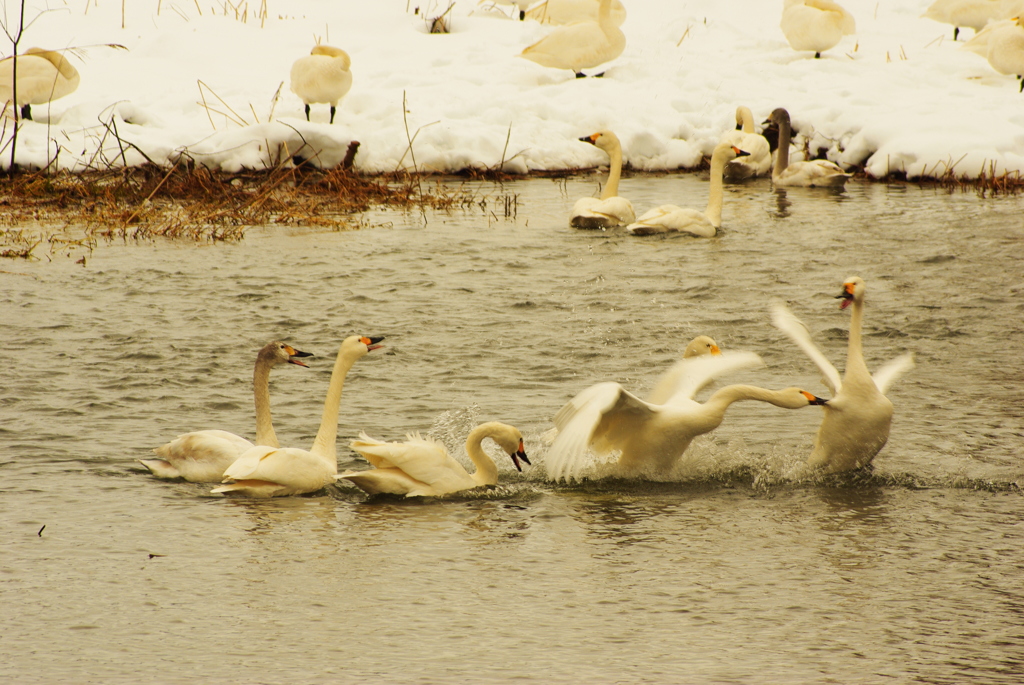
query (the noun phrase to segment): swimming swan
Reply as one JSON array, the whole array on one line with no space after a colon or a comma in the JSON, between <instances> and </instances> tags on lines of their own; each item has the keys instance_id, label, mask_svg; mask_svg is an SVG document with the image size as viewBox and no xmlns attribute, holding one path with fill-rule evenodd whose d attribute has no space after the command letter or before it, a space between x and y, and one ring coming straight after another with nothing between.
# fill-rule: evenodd
<instances>
[{"instance_id":1,"label":"swimming swan","mask_svg":"<svg viewBox=\"0 0 1024 685\"><path fill-rule=\"evenodd\" d=\"M253 443L235 434L220 430L203 430L180 435L174 440L153 450L161 459L138 460L156 476L163 478L181 478L194 482L220 482L225 469L247 450L253 447ZM253 382L256 419L256 445L266 445L275 447L279 445L272 423L269 394L269 377L272 368L282 362L307 367L299 358L311 357L311 353L302 352L280 341L267 343L258 353L253 374Z\"/></svg>"},{"instance_id":2,"label":"swimming swan","mask_svg":"<svg viewBox=\"0 0 1024 685\"><path fill-rule=\"evenodd\" d=\"M824 187L843 187L850 176L837 165L827 160L811 160L789 164L789 153L791 138L790 116L785 108L777 108L771 114L769 120L763 123L775 125L778 131L778 146L772 176L773 186Z\"/></svg>"},{"instance_id":3,"label":"swimming swan","mask_svg":"<svg viewBox=\"0 0 1024 685\"><path fill-rule=\"evenodd\" d=\"M598 17L599 0L547 0L531 8L525 13L525 17L535 20L543 24L566 25L581 21L596 21ZM611 4L611 22L620 27L626 19L626 12L620 0L613 0Z\"/></svg>"},{"instance_id":4,"label":"swimming swan","mask_svg":"<svg viewBox=\"0 0 1024 685\"><path fill-rule=\"evenodd\" d=\"M805 326L782 304L776 304L771 315L774 325L789 336L818 367L833 396L823 404L824 417L816 436L813 450L808 460L810 466L829 472L839 472L860 468L869 464L886 443L890 432L893 406L884 394L895 379L913 367L912 354L903 355L882 366L872 377L863 358L861 335L865 289L864 280L851 276L843 284L841 309L853 304L852 311L845 374L841 379L838 372L812 342Z\"/></svg>"},{"instance_id":5,"label":"swimming swan","mask_svg":"<svg viewBox=\"0 0 1024 685\"><path fill-rule=\"evenodd\" d=\"M689 233L699 237L714 237L721 224L721 216L723 200L723 175L726 164L737 157L748 155L748 153L726 142L718 144L714 150L711 159L710 180L708 206L704 212L669 204L660 206L647 211L634 223L627 225L627 231L634 235L649 235L658 233L681 232Z\"/></svg>"},{"instance_id":6,"label":"swimming swan","mask_svg":"<svg viewBox=\"0 0 1024 685\"><path fill-rule=\"evenodd\" d=\"M821 52L836 46L843 36L853 34L856 30L855 21L852 15L838 4L830 0L785 0L783 13L780 26L790 46L796 51L815 51L815 58L820 58Z\"/></svg>"},{"instance_id":7,"label":"swimming swan","mask_svg":"<svg viewBox=\"0 0 1024 685\"><path fill-rule=\"evenodd\" d=\"M582 229L604 229L628 224L635 220L635 212L629 200L618 196L618 187L621 174L622 160L621 144L616 135L610 131L601 131L578 140L590 143L609 154L609 175L600 199L589 197L578 199L574 205L570 219L570 226Z\"/></svg>"},{"instance_id":8,"label":"swimming swan","mask_svg":"<svg viewBox=\"0 0 1024 685\"><path fill-rule=\"evenodd\" d=\"M767 139L755 131L753 114L750 109L744 106L739 106L736 111L736 130L729 131L722 135L719 142L727 143L748 153L748 155L730 161L726 166L724 172L724 180L731 182L740 181L769 173L771 168L771 148Z\"/></svg>"},{"instance_id":9,"label":"swimming swan","mask_svg":"<svg viewBox=\"0 0 1024 685\"><path fill-rule=\"evenodd\" d=\"M994 70L1001 74L1013 75L1020 80L1020 92L1024 92L1024 14L1022 16L991 23L964 45L965 48L985 57Z\"/></svg>"},{"instance_id":10,"label":"swimming swan","mask_svg":"<svg viewBox=\"0 0 1024 685\"><path fill-rule=\"evenodd\" d=\"M349 445L376 468L359 472L351 471L338 475L336 479L347 479L369 494L387 493L407 496L438 496L487 485L497 485L499 473L494 462L483 450L481 444L486 437L492 439L510 456L517 469L521 471L520 461L530 464L525 452L521 432L514 427L500 422L487 422L471 430L466 442L466 451L477 470L470 475L463 466L449 455L444 445L438 441L415 434L408 435L406 441L386 443L369 437L364 433Z\"/></svg>"},{"instance_id":11,"label":"swimming swan","mask_svg":"<svg viewBox=\"0 0 1024 685\"><path fill-rule=\"evenodd\" d=\"M47 103L73 93L80 83L80 74L61 53L32 47L17 58L17 106L21 106L21 118L31 120L31 105ZM14 73L14 56L0 61L0 103L10 104L13 99Z\"/></svg>"},{"instance_id":12,"label":"swimming swan","mask_svg":"<svg viewBox=\"0 0 1024 685\"><path fill-rule=\"evenodd\" d=\"M546 458L547 475L555 481L581 479L591 461L586 458L588 449L600 458L619 453L616 470L620 475L635 476L666 471L674 465L696 436L710 432L720 425L729 406L736 401L753 400L768 402L780 407L794 409L825 402L811 394L796 388L774 391L747 385L732 385L721 388L702 404L693 399L696 393L714 378L729 372L761 366L763 362L758 355L748 352L728 352L715 356L706 355L679 361L668 373L677 376L675 391L664 404L653 404L639 399L614 382L599 383L579 393L556 414L554 421L559 431Z\"/></svg>"},{"instance_id":13,"label":"swimming swan","mask_svg":"<svg viewBox=\"0 0 1024 685\"><path fill-rule=\"evenodd\" d=\"M257 446L248 450L226 469L223 475L223 485L213 489L213 493L237 492L250 497L266 497L283 496L314 492L334 482L337 469L335 445L338 425L338 415L345 378L356 361L378 346L383 337L350 336L341 343L325 400L321 424L310 451L297 448L279 448L268 446Z\"/></svg>"},{"instance_id":14,"label":"swimming swan","mask_svg":"<svg viewBox=\"0 0 1024 685\"><path fill-rule=\"evenodd\" d=\"M333 124L337 105L350 89L352 84L352 75L350 71L351 61L347 53L340 49L323 45L313 46L310 54L295 61L291 69L290 78L290 89L304 102L307 121L310 121L310 103L330 103L330 123Z\"/></svg>"},{"instance_id":15,"label":"swimming swan","mask_svg":"<svg viewBox=\"0 0 1024 685\"><path fill-rule=\"evenodd\" d=\"M626 42L625 36L611 18L610 8L612 0L600 0L597 21L587 20L559 27L536 43L524 49L520 56L543 66L559 69L571 69L579 79L586 75L581 71L585 68L595 67L615 59L623 52Z\"/></svg>"}]
</instances>

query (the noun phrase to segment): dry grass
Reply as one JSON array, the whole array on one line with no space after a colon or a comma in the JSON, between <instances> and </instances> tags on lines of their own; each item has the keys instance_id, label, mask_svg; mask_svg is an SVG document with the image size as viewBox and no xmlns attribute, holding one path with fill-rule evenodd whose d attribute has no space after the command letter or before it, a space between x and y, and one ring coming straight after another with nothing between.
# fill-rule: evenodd
<instances>
[{"instance_id":1,"label":"dry grass","mask_svg":"<svg viewBox=\"0 0 1024 685\"><path fill-rule=\"evenodd\" d=\"M83 173L22 173L0 179L0 257L29 257L42 244L53 250L70 244L91 246L101 239L145 240L160 237L207 241L239 241L250 226L280 225L309 226L345 231L357 225L359 214L375 207L402 209L427 208L440 211L462 209L515 216L518 202L515 196L491 198L480 195L467 184L425 183L423 178L406 174L365 177L341 167L325 171L303 164L266 171L253 171L230 174L182 163L170 169L149 165Z\"/></svg>"}]
</instances>

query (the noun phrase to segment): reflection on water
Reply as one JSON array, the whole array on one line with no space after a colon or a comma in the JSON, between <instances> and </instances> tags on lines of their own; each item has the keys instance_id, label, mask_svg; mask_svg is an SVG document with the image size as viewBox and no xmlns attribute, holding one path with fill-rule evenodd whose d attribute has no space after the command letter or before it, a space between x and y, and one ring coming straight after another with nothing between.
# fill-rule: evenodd
<instances>
[{"instance_id":1,"label":"reflection on water","mask_svg":"<svg viewBox=\"0 0 1024 685\"><path fill-rule=\"evenodd\" d=\"M396 227L346 233L259 229L238 245L101 245L84 269L71 261L22 265L0 275L0 315L13 359L0 379L0 486L2 679L6 682L802 682L1021 682L1024 666L1020 436L1024 431L1024 334L1016 285L1024 199L952 195L909 187L854 184L840 194L797 189L774 193L762 182L727 187L723 235L712 240L572 231L566 218L574 198L593 193L589 182L538 180L509 184L521 203L515 221L454 214L368 215L366 224ZM904 351L914 351L918 366L889 393L897 409L892 434L872 472L814 480L803 468L821 412L737 404L717 431L696 441L670 480L652 483L610 479L568 486L546 483L542 471L551 416L569 397L597 381L616 380L643 394L695 334L711 334L724 349L758 351L767 365L735 382L823 391L815 369L767 320L771 300L787 300L829 358L842 367L849 319L832 298L841 279L854 273L868 281L864 351L872 368ZM308 372L274 374L271 388L275 427L283 444L308 447L315 433L337 343L356 331L389 336L382 354L360 360L346 382L340 417L339 468L367 468L345 445L361 430L390 441L419 430L440 438L463 463L465 435L482 420L502 420L522 429L533 465L520 474L502 459L499 487L422 500L371 498L342 483L314 496L259 502L211 497L208 485L155 481L133 462L179 432L210 427L252 433L251 356L268 339L285 339L316 355ZM619 188L640 209L664 202L703 207L707 185L694 177L627 177Z\"/></svg>"}]
</instances>

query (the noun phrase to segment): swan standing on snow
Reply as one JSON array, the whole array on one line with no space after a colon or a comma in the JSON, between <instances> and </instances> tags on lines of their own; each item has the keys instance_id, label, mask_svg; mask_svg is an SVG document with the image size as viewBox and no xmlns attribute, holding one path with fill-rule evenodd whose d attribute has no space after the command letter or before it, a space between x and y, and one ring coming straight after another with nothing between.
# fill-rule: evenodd
<instances>
[{"instance_id":1,"label":"swan standing on snow","mask_svg":"<svg viewBox=\"0 0 1024 685\"><path fill-rule=\"evenodd\" d=\"M965 48L985 57L993 68L1000 74L1013 75L1020 80L1020 92L1024 92L1024 14L1022 16L990 24L964 45Z\"/></svg>"},{"instance_id":2,"label":"swan standing on snow","mask_svg":"<svg viewBox=\"0 0 1024 685\"><path fill-rule=\"evenodd\" d=\"M524 49L520 56L543 66L559 69L571 69L579 79L584 77L583 69L599 66L616 58L623 52L626 42L625 36L611 18L611 0L600 0L597 21L587 20L559 27L536 43Z\"/></svg>"},{"instance_id":3,"label":"swan standing on snow","mask_svg":"<svg viewBox=\"0 0 1024 685\"><path fill-rule=\"evenodd\" d=\"M31 104L44 104L70 94L76 90L80 81L80 74L61 53L37 48L30 48L24 54L17 57L17 101L14 105L21 108L21 118L31 120ZM14 82L15 58L11 57L0 61L0 103L10 104L14 97Z\"/></svg>"},{"instance_id":4,"label":"swan standing on snow","mask_svg":"<svg viewBox=\"0 0 1024 685\"><path fill-rule=\"evenodd\" d=\"M777 187L788 186L813 187L843 187L850 176L837 165L827 160L810 160L789 164L789 153L791 138L790 116L785 108L777 108L771 114L769 119L763 124L776 127L778 134L778 144L772 176L773 185Z\"/></svg>"},{"instance_id":5,"label":"swan standing on snow","mask_svg":"<svg viewBox=\"0 0 1024 685\"><path fill-rule=\"evenodd\" d=\"M338 102L347 94L352 84L352 75L350 71L351 61L347 53L340 49L323 45L313 46L310 54L295 61L291 69L290 78L290 89L304 102L307 121L310 121L310 104L323 103L330 103L330 123L333 123Z\"/></svg>"},{"instance_id":6,"label":"swan standing on snow","mask_svg":"<svg viewBox=\"0 0 1024 685\"><path fill-rule=\"evenodd\" d=\"M721 216L724 192L723 185L723 175L726 164L737 157L749 154L729 143L719 143L714 149L711 159L709 194L708 204L704 213L698 210L667 204L648 210L636 222L627 225L627 231L634 235L649 235L659 233L680 232L689 233L699 237L714 237L721 225Z\"/></svg>"},{"instance_id":7,"label":"swan standing on snow","mask_svg":"<svg viewBox=\"0 0 1024 685\"><path fill-rule=\"evenodd\" d=\"M345 378L356 361L378 346L383 337L349 336L341 345L332 373L319 429L310 451L294 448L280 448L268 446L256 446L246 451L223 472L223 482L228 484L212 489L213 493L237 492L250 497L266 497L283 496L314 492L333 482L337 473L336 442L339 409Z\"/></svg>"},{"instance_id":8,"label":"swan standing on snow","mask_svg":"<svg viewBox=\"0 0 1024 685\"><path fill-rule=\"evenodd\" d=\"M921 17L949 24L954 26L954 42L957 38L961 27L968 27L974 29L976 33L982 30L991 21L1009 18L1012 14L1012 8L1008 6L1006 0L935 0Z\"/></svg>"},{"instance_id":9,"label":"swan standing on snow","mask_svg":"<svg viewBox=\"0 0 1024 685\"><path fill-rule=\"evenodd\" d=\"M852 302L847 362L844 376L840 378L839 373L812 342L805 326L782 304L775 305L772 317L774 325L788 335L818 367L833 396L824 403L824 417L816 436L813 450L808 460L810 466L829 472L847 471L867 466L885 444L889 436L893 411L892 403L884 396L889 386L899 376L913 367L912 354L902 355L881 367L872 377L863 358L861 334L865 291L864 281L856 276L844 281L841 308L845 309Z\"/></svg>"},{"instance_id":10,"label":"swan standing on snow","mask_svg":"<svg viewBox=\"0 0 1024 685\"><path fill-rule=\"evenodd\" d=\"M599 0L547 0L526 11L525 16L543 24L566 25L582 21L598 21ZM612 0L610 11L611 22L620 27L626 19L626 11L620 0Z\"/></svg>"},{"instance_id":11,"label":"swan standing on snow","mask_svg":"<svg viewBox=\"0 0 1024 685\"><path fill-rule=\"evenodd\" d=\"M582 229L604 229L628 224L635 220L635 212L629 200L618 196L618 187L621 174L622 160L621 144L616 135L610 131L601 131L578 140L592 144L607 153L609 157L609 175L600 199L589 197L578 199L574 205L570 219L570 226Z\"/></svg>"},{"instance_id":12,"label":"swan standing on snow","mask_svg":"<svg viewBox=\"0 0 1024 685\"><path fill-rule=\"evenodd\" d=\"M707 355L681 360L668 372L677 378L675 390L663 404L653 404L639 399L614 382L599 383L579 393L556 414L554 421L559 431L546 458L547 473L550 479L580 480L591 462L587 457L588 449L601 458L618 452L617 470L619 475L634 476L666 472L674 465L696 436L710 432L720 425L729 406L736 401L755 400L767 402L783 408L797 409L825 401L797 388L774 391L748 385L732 385L721 388L702 404L693 399L696 393L716 377L732 371L761 366L763 362L757 354L746 352L727 352L716 356Z\"/></svg>"},{"instance_id":13,"label":"swan standing on snow","mask_svg":"<svg viewBox=\"0 0 1024 685\"><path fill-rule=\"evenodd\" d=\"M815 58L820 58L821 52L830 49L839 43L843 36L853 34L856 30L855 21L852 15L839 5L831 0L785 0L781 23L782 30L789 44L796 51L815 51Z\"/></svg>"},{"instance_id":14,"label":"swan standing on snow","mask_svg":"<svg viewBox=\"0 0 1024 685\"><path fill-rule=\"evenodd\" d=\"M741 181L768 173L771 168L771 148L767 139L755 131L753 114L750 109L744 106L739 106L736 111L736 130L726 132L720 139L719 143L727 143L749 154L731 161L726 165L724 172L724 180L731 182Z\"/></svg>"},{"instance_id":15,"label":"swan standing on snow","mask_svg":"<svg viewBox=\"0 0 1024 685\"><path fill-rule=\"evenodd\" d=\"M255 445L251 442L230 432L219 430L203 430L180 435L173 441L153 450L161 459L137 460L157 476L163 478L181 478L194 482L218 482L222 480L223 472L243 453ZM253 374L254 399L256 418L256 445L280 446L273 428L269 394L269 377L272 368L278 364L289 363L306 367L300 358L311 357L311 353L302 352L280 341L274 341L264 346L258 353Z\"/></svg>"},{"instance_id":16,"label":"swan standing on snow","mask_svg":"<svg viewBox=\"0 0 1024 685\"><path fill-rule=\"evenodd\" d=\"M498 470L494 462L482 449L482 441L486 438L492 439L510 456L518 471L522 471L520 460L530 465L524 448L522 434L514 427L500 422L490 422L479 425L471 431L466 442L466 451L477 470L470 475L463 466L449 455L444 445L438 441L415 434L409 435L406 441L386 443L369 437L364 433L349 445L376 468L356 473L351 471L338 475L337 479L347 479L369 494L387 493L407 496L438 496L483 486L496 485L498 481Z\"/></svg>"}]
</instances>

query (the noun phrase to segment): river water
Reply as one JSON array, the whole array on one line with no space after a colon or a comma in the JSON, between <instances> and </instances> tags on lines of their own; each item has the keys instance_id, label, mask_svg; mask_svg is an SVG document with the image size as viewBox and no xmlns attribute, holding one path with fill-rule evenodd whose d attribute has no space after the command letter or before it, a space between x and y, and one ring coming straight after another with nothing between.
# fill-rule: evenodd
<instances>
[{"instance_id":1,"label":"river water","mask_svg":"<svg viewBox=\"0 0 1024 685\"><path fill-rule=\"evenodd\" d=\"M81 265L72 258L0 264L0 313L9 360L0 379L0 681L53 683L508 683L1019 683L1024 681L1024 466L1023 200L855 182L843 193L802 190L773 194L766 182L728 188L724 232L712 240L575 231L567 227L568 208L596 182L584 178L476 185L487 204L457 214L370 212L358 232L252 229L240 244L101 244ZM828 396L810 362L768 322L771 301L785 299L841 370L849 319L833 298L850 274L866 280L865 355L871 368L910 350L918 365L888 392L897 410L891 436L871 475L816 480L801 469L821 415L817 407L790 412L758 403L734 404L719 430L694 442L675 475L664 482L605 480L555 486L544 478L545 433L556 410L580 389L608 379L644 393L696 334L712 335L724 349L758 351L767 367L727 379L775 388L795 385ZM360 430L390 440L419 429L442 439L461 460L468 429L486 419L518 425L534 465L520 474L502 457L497 489L423 501L372 499L345 485L306 497L251 502L209 494L210 485L155 480L134 461L181 432L212 427L252 435L251 370L257 348L277 338L314 353L309 369L277 368L271 381L275 424L282 445L310 447L338 343L352 333L387 335L386 347L358 362L347 379L340 415L339 466L365 468L346 445ZM666 201L700 207L706 200L706 180L693 175L625 178L621 190L640 209Z\"/></svg>"}]
</instances>

